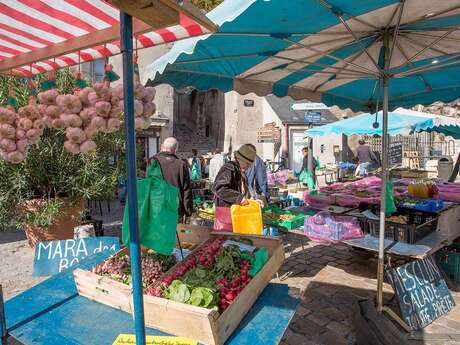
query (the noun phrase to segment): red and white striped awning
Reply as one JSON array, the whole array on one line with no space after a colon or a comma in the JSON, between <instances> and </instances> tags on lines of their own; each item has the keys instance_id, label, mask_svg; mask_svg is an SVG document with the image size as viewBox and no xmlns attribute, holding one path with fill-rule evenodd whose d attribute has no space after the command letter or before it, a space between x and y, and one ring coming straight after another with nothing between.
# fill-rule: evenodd
<instances>
[{"instance_id":1,"label":"red and white striped awning","mask_svg":"<svg viewBox=\"0 0 460 345\"><path fill-rule=\"evenodd\" d=\"M17 56L45 48L98 31L119 25L119 10L101 0L0 0L0 65L7 60L15 59ZM16 66L8 71L2 70L1 72L15 75L26 76L77 64L83 62L111 56L120 53L120 45L119 40L69 53L49 59L34 62L29 65ZM141 34L137 36L134 45L139 49L200 35L210 32L191 19L180 13L180 24Z\"/></svg>"}]
</instances>

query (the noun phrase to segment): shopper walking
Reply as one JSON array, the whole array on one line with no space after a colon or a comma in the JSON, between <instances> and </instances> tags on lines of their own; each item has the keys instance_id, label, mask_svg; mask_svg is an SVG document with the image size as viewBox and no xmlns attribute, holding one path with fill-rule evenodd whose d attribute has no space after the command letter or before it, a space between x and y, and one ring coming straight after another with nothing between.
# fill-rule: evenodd
<instances>
[{"instance_id":1,"label":"shopper walking","mask_svg":"<svg viewBox=\"0 0 460 345\"><path fill-rule=\"evenodd\" d=\"M209 166L209 179L210 183L214 183L216 177L218 173L222 167L225 163L225 158L219 148L214 149L214 155L210 161Z\"/></svg>"},{"instance_id":2,"label":"shopper walking","mask_svg":"<svg viewBox=\"0 0 460 345\"><path fill-rule=\"evenodd\" d=\"M178 141L174 137L170 137L165 139L161 146L161 152L154 156L153 158L159 162L164 179L172 185L178 187L179 191L179 207L178 211L179 217L179 221L183 221L184 217L191 217L193 210L193 203L189 168L184 161L177 157L176 153L179 145Z\"/></svg>"}]
</instances>

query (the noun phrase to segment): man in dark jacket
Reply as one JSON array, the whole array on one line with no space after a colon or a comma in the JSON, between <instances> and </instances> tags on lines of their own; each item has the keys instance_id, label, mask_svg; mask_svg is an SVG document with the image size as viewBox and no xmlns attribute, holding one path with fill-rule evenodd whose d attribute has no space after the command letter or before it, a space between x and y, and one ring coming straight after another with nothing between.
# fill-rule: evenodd
<instances>
[{"instance_id":1,"label":"man in dark jacket","mask_svg":"<svg viewBox=\"0 0 460 345\"><path fill-rule=\"evenodd\" d=\"M216 177L212 188L215 198L216 207L230 207L235 204L245 205L249 196L249 190L245 173L250 167L255 160L256 152L252 145L246 144L234 153L235 159L223 165Z\"/></svg>"},{"instance_id":2,"label":"man in dark jacket","mask_svg":"<svg viewBox=\"0 0 460 345\"><path fill-rule=\"evenodd\" d=\"M178 212L179 216L179 221L182 221L184 216L189 218L192 214L193 210L193 202L191 186L189 169L186 163L177 157L176 154L178 147L178 142L174 137L170 137L165 140L161 146L161 152L153 157L159 162L164 179L172 185L178 187L179 191L179 208Z\"/></svg>"}]
</instances>

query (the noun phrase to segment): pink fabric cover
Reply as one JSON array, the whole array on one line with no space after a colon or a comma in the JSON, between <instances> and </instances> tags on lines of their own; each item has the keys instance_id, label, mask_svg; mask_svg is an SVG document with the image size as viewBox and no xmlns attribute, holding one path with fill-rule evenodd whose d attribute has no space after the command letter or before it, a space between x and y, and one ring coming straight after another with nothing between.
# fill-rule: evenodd
<instances>
[{"instance_id":1,"label":"pink fabric cover","mask_svg":"<svg viewBox=\"0 0 460 345\"><path fill-rule=\"evenodd\" d=\"M360 238L364 237L364 235L358 220L356 217L335 215L328 212L320 212L312 217L306 217L304 227L304 231L307 237L314 241L325 243L333 243L344 240Z\"/></svg>"}]
</instances>

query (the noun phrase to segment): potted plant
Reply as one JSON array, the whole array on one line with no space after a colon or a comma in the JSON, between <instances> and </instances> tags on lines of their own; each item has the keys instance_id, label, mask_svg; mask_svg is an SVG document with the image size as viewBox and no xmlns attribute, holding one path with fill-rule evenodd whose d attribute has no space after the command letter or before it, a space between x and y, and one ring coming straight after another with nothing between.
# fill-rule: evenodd
<instances>
[{"instance_id":1,"label":"potted plant","mask_svg":"<svg viewBox=\"0 0 460 345\"><path fill-rule=\"evenodd\" d=\"M121 132L109 134L100 134L95 139L97 146L96 151L83 154L73 155L66 151L64 147L65 134L63 130L46 129L39 143L29 148L25 160L21 163L16 165L0 160L0 229L6 229L12 227L23 228L32 247L39 241L72 238L74 227L81 222L85 199L111 199L115 196L118 179L122 172L122 161L117 162L113 160L114 155L123 148L123 138ZM57 81L62 93L72 88L72 75L67 69L58 73Z\"/></svg>"}]
</instances>

